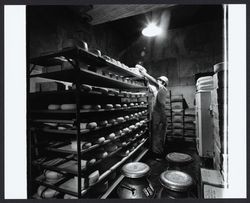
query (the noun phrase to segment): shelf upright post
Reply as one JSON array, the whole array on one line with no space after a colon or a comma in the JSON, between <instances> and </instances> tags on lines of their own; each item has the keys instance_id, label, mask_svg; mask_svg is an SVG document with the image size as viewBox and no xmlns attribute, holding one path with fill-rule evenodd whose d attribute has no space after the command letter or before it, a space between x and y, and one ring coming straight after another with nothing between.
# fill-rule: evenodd
<instances>
[{"instance_id":1,"label":"shelf upright post","mask_svg":"<svg viewBox=\"0 0 250 203\"><path fill-rule=\"evenodd\" d=\"M80 69L78 60L77 58L74 62L75 78L76 90L75 90L76 108L76 126L77 132L76 136L77 140L77 159L78 177L77 188L78 198L81 198L81 149L80 142L81 144L80 131L80 88L81 84L80 77Z\"/></svg>"}]
</instances>

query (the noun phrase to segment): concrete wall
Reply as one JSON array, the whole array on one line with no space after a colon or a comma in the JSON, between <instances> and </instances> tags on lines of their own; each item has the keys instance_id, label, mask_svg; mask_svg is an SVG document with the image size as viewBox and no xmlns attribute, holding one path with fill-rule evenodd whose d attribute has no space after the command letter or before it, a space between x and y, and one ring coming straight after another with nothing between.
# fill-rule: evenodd
<instances>
[{"instance_id":1,"label":"concrete wall","mask_svg":"<svg viewBox=\"0 0 250 203\"><path fill-rule=\"evenodd\" d=\"M169 89L171 89L173 94L183 94L190 108L193 107L193 103L195 91L195 79L194 75L198 73L210 72L213 71L213 65L219 62L223 61L223 34L222 21L214 21L185 27L177 29L170 30L162 37L153 38L149 39L150 38L141 37L135 41L130 46L130 48L123 57L126 62L132 66L133 66L137 63L142 63L147 69L149 74L155 77L162 75L166 75L169 79Z\"/></svg>"}]
</instances>

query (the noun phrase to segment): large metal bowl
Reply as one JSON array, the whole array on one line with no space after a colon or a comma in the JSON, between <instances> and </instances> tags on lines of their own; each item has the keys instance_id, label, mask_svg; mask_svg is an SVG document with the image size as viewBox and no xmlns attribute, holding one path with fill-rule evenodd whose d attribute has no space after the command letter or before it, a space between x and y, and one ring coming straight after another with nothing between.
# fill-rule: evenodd
<instances>
[{"instance_id":1,"label":"large metal bowl","mask_svg":"<svg viewBox=\"0 0 250 203\"><path fill-rule=\"evenodd\" d=\"M160 181L163 186L168 189L171 190L179 192L183 192L186 191L192 186L193 182L192 177L186 173L180 171L174 170L170 170L163 172L160 176Z\"/></svg>"}]
</instances>

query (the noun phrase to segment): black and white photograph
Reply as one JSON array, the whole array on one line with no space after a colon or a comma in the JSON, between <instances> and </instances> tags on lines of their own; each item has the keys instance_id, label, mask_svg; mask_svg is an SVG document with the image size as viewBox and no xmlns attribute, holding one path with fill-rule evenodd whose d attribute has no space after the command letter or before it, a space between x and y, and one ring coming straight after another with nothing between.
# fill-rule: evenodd
<instances>
[{"instance_id":1,"label":"black and white photograph","mask_svg":"<svg viewBox=\"0 0 250 203\"><path fill-rule=\"evenodd\" d=\"M93 4L76 5L24 5L24 24L23 29L25 33L24 51L25 69L21 75L24 86L24 102L21 109L24 114L22 122L25 142L22 147L25 158L17 161L24 163L25 176L20 177L25 181L23 188L25 192L24 199L174 199L203 199L244 198L246 183L246 152L241 153L242 165L232 164L243 169L238 181L244 179L239 187L243 195L230 192L235 185L232 179L234 170L230 169L230 158L235 156L231 151L230 136L234 133L229 116L230 101L235 101L236 97L230 97L230 71L236 68L230 65L229 40L229 18L230 10L228 4ZM246 151L246 131L242 128L235 137L243 137L241 144L234 141L234 146ZM240 108L245 108L246 102L238 98ZM5 156L6 167L12 159ZM17 198L14 194L8 193L8 198ZM17 104L19 98L12 97ZM7 117L8 121L15 119ZM243 88L236 91L244 91Z\"/></svg>"}]
</instances>

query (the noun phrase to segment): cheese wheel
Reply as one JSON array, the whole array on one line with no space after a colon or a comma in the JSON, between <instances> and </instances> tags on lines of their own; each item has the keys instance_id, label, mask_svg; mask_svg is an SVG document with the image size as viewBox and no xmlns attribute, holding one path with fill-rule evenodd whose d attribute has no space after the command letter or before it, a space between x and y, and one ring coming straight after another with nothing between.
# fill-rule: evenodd
<instances>
[{"instance_id":1,"label":"cheese wheel","mask_svg":"<svg viewBox=\"0 0 250 203\"><path fill-rule=\"evenodd\" d=\"M120 129L117 133L118 136L122 135L123 131L121 130Z\"/></svg>"},{"instance_id":2,"label":"cheese wheel","mask_svg":"<svg viewBox=\"0 0 250 203\"><path fill-rule=\"evenodd\" d=\"M61 124L58 126L58 130L63 130L72 129L73 127L73 125L71 124Z\"/></svg>"},{"instance_id":3,"label":"cheese wheel","mask_svg":"<svg viewBox=\"0 0 250 203\"><path fill-rule=\"evenodd\" d=\"M46 125L52 127L57 127L58 125L58 123L43 123Z\"/></svg>"},{"instance_id":4,"label":"cheese wheel","mask_svg":"<svg viewBox=\"0 0 250 203\"><path fill-rule=\"evenodd\" d=\"M49 104L48 106L48 110L59 110L61 105L57 104Z\"/></svg>"},{"instance_id":5,"label":"cheese wheel","mask_svg":"<svg viewBox=\"0 0 250 203\"><path fill-rule=\"evenodd\" d=\"M97 170L95 171L89 175L88 180L89 178L89 186L92 186L93 185L98 181L99 177L99 171Z\"/></svg>"},{"instance_id":6,"label":"cheese wheel","mask_svg":"<svg viewBox=\"0 0 250 203\"><path fill-rule=\"evenodd\" d=\"M102 143L106 140L105 139L104 137L101 137L97 139L96 142L98 144Z\"/></svg>"},{"instance_id":7,"label":"cheese wheel","mask_svg":"<svg viewBox=\"0 0 250 203\"><path fill-rule=\"evenodd\" d=\"M90 122L92 123L88 123L86 127L88 129L93 129L97 127L97 123L95 122Z\"/></svg>"},{"instance_id":8,"label":"cheese wheel","mask_svg":"<svg viewBox=\"0 0 250 203\"><path fill-rule=\"evenodd\" d=\"M121 104L115 104L115 108L121 108Z\"/></svg>"},{"instance_id":9,"label":"cheese wheel","mask_svg":"<svg viewBox=\"0 0 250 203\"><path fill-rule=\"evenodd\" d=\"M123 104L122 106L123 108L127 108L127 104Z\"/></svg>"},{"instance_id":10,"label":"cheese wheel","mask_svg":"<svg viewBox=\"0 0 250 203\"><path fill-rule=\"evenodd\" d=\"M130 103L130 107L134 107L134 103Z\"/></svg>"},{"instance_id":11,"label":"cheese wheel","mask_svg":"<svg viewBox=\"0 0 250 203\"><path fill-rule=\"evenodd\" d=\"M109 144L105 146L106 151L108 152L112 152L116 150L117 148L117 146L111 143L109 143Z\"/></svg>"},{"instance_id":12,"label":"cheese wheel","mask_svg":"<svg viewBox=\"0 0 250 203\"><path fill-rule=\"evenodd\" d=\"M141 125L138 121L135 125L137 128L141 126Z\"/></svg>"},{"instance_id":13,"label":"cheese wheel","mask_svg":"<svg viewBox=\"0 0 250 203\"><path fill-rule=\"evenodd\" d=\"M101 109L101 105L95 105L94 104L93 109L97 110Z\"/></svg>"},{"instance_id":14,"label":"cheese wheel","mask_svg":"<svg viewBox=\"0 0 250 203\"><path fill-rule=\"evenodd\" d=\"M125 128L124 127L123 132L126 133L130 132L129 128Z\"/></svg>"},{"instance_id":15,"label":"cheese wheel","mask_svg":"<svg viewBox=\"0 0 250 203\"><path fill-rule=\"evenodd\" d=\"M86 129L87 125L87 123L80 123L80 129L82 130Z\"/></svg>"},{"instance_id":16,"label":"cheese wheel","mask_svg":"<svg viewBox=\"0 0 250 203\"><path fill-rule=\"evenodd\" d=\"M86 149L92 146L92 143L88 142L82 145L82 149Z\"/></svg>"},{"instance_id":17,"label":"cheese wheel","mask_svg":"<svg viewBox=\"0 0 250 203\"><path fill-rule=\"evenodd\" d=\"M80 48L85 50L88 51L88 45L85 41L74 39L68 39L64 41L63 40L62 47L63 49L72 48Z\"/></svg>"},{"instance_id":18,"label":"cheese wheel","mask_svg":"<svg viewBox=\"0 0 250 203\"><path fill-rule=\"evenodd\" d=\"M115 137L115 133L112 133L108 135L108 139L113 140Z\"/></svg>"},{"instance_id":19,"label":"cheese wheel","mask_svg":"<svg viewBox=\"0 0 250 203\"><path fill-rule=\"evenodd\" d=\"M122 117L118 117L117 119L117 123L118 121L120 123L125 121L126 120Z\"/></svg>"},{"instance_id":20,"label":"cheese wheel","mask_svg":"<svg viewBox=\"0 0 250 203\"><path fill-rule=\"evenodd\" d=\"M115 124L116 122L116 120L114 119L112 119L107 122L110 124Z\"/></svg>"},{"instance_id":21,"label":"cheese wheel","mask_svg":"<svg viewBox=\"0 0 250 203\"><path fill-rule=\"evenodd\" d=\"M94 159L92 159L87 163L91 164L94 164L96 161L96 159L92 158Z\"/></svg>"},{"instance_id":22,"label":"cheese wheel","mask_svg":"<svg viewBox=\"0 0 250 203\"><path fill-rule=\"evenodd\" d=\"M62 109L60 110L75 110L76 108L76 104L62 104L60 108Z\"/></svg>"},{"instance_id":23,"label":"cheese wheel","mask_svg":"<svg viewBox=\"0 0 250 203\"><path fill-rule=\"evenodd\" d=\"M96 155L98 159L102 159L108 156L108 154L105 150L104 152L98 153Z\"/></svg>"},{"instance_id":24,"label":"cheese wheel","mask_svg":"<svg viewBox=\"0 0 250 203\"><path fill-rule=\"evenodd\" d=\"M130 131L131 130L135 130L136 129L135 125L130 125L132 126L129 126Z\"/></svg>"},{"instance_id":25,"label":"cheese wheel","mask_svg":"<svg viewBox=\"0 0 250 203\"><path fill-rule=\"evenodd\" d=\"M82 109L84 110L88 110L92 109L92 105L82 105Z\"/></svg>"},{"instance_id":26,"label":"cheese wheel","mask_svg":"<svg viewBox=\"0 0 250 203\"><path fill-rule=\"evenodd\" d=\"M95 91L99 92L103 94L108 94L108 89L107 88L97 87L92 87L92 90Z\"/></svg>"},{"instance_id":27,"label":"cheese wheel","mask_svg":"<svg viewBox=\"0 0 250 203\"><path fill-rule=\"evenodd\" d=\"M37 193L39 197L47 199L48 198L52 198L59 194L59 192L55 190L48 188L47 188L44 186L39 186L37 190Z\"/></svg>"},{"instance_id":28,"label":"cheese wheel","mask_svg":"<svg viewBox=\"0 0 250 203\"><path fill-rule=\"evenodd\" d=\"M92 51L91 49L91 53L95 54L97 56L101 56L101 51L97 49L93 49Z\"/></svg>"},{"instance_id":29,"label":"cheese wheel","mask_svg":"<svg viewBox=\"0 0 250 203\"><path fill-rule=\"evenodd\" d=\"M106 107L104 108L109 110L113 108L113 105L111 104L107 104L104 106Z\"/></svg>"},{"instance_id":30,"label":"cheese wheel","mask_svg":"<svg viewBox=\"0 0 250 203\"><path fill-rule=\"evenodd\" d=\"M144 105L146 103L142 102L141 101L140 105Z\"/></svg>"},{"instance_id":31,"label":"cheese wheel","mask_svg":"<svg viewBox=\"0 0 250 203\"><path fill-rule=\"evenodd\" d=\"M63 126L58 126L58 130L66 130L69 129Z\"/></svg>"},{"instance_id":32,"label":"cheese wheel","mask_svg":"<svg viewBox=\"0 0 250 203\"><path fill-rule=\"evenodd\" d=\"M64 197L64 199L79 199L77 197L67 194L65 194Z\"/></svg>"},{"instance_id":33,"label":"cheese wheel","mask_svg":"<svg viewBox=\"0 0 250 203\"><path fill-rule=\"evenodd\" d=\"M105 121L100 121L99 124L101 126L106 126L108 123L108 121L104 120Z\"/></svg>"},{"instance_id":34,"label":"cheese wheel","mask_svg":"<svg viewBox=\"0 0 250 203\"><path fill-rule=\"evenodd\" d=\"M92 86L84 84L82 84L81 87L82 90L86 92L88 92L92 90Z\"/></svg>"},{"instance_id":35,"label":"cheese wheel","mask_svg":"<svg viewBox=\"0 0 250 203\"><path fill-rule=\"evenodd\" d=\"M43 175L44 173L45 178L48 180L55 180L60 179L63 175L60 173L53 171L48 170L44 170Z\"/></svg>"},{"instance_id":36,"label":"cheese wheel","mask_svg":"<svg viewBox=\"0 0 250 203\"><path fill-rule=\"evenodd\" d=\"M124 118L125 120L129 120L131 118L129 116L125 116Z\"/></svg>"}]
</instances>

